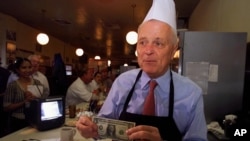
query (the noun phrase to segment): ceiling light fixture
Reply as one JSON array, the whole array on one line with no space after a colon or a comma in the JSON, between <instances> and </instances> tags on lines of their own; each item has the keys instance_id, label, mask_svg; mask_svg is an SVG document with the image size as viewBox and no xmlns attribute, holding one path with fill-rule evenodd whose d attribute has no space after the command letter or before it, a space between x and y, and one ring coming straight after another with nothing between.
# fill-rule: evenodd
<instances>
[{"instance_id":1,"label":"ceiling light fixture","mask_svg":"<svg viewBox=\"0 0 250 141\"><path fill-rule=\"evenodd\" d=\"M75 53L76 53L77 56L81 56L85 53L84 52L82 48L77 48Z\"/></svg>"},{"instance_id":2,"label":"ceiling light fixture","mask_svg":"<svg viewBox=\"0 0 250 141\"><path fill-rule=\"evenodd\" d=\"M48 44L49 40L49 38L47 34L45 33L39 33L36 38L38 43L41 45L45 45ZM43 9L42 10L42 16L44 17L46 11Z\"/></svg>"},{"instance_id":3,"label":"ceiling light fixture","mask_svg":"<svg viewBox=\"0 0 250 141\"><path fill-rule=\"evenodd\" d=\"M133 45L137 43L138 35L136 31L129 31L126 36L126 41L131 45ZM134 23L134 10L136 6L136 4L132 4L131 6L133 9L133 25Z\"/></svg>"},{"instance_id":4,"label":"ceiling light fixture","mask_svg":"<svg viewBox=\"0 0 250 141\"><path fill-rule=\"evenodd\" d=\"M97 55L97 56L94 57L95 60L100 60L101 58L101 57Z\"/></svg>"},{"instance_id":5,"label":"ceiling light fixture","mask_svg":"<svg viewBox=\"0 0 250 141\"><path fill-rule=\"evenodd\" d=\"M37 36L37 42L41 45L45 45L49 42L49 38L47 34L43 33L39 33Z\"/></svg>"},{"instance_id":6,"label":"ceiling light fixture","mask_svg":"<svg viewBox=\"0 0 250 141\"><path fill-rule=\"evenodd\" d=\"M111 60L109 60L107 62L109 68L111 65Z\"/></svg>"}]
</instances>

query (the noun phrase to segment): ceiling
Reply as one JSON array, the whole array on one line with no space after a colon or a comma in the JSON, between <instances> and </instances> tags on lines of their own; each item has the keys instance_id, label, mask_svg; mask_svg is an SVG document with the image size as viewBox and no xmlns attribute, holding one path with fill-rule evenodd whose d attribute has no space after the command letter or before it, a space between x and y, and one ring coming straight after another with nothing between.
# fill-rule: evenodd
<instances>
[{"instance_id":1,"label":"ceiling","mask_svg":"<svg viewBox=\"0 0 250 141\"><path fill-rule=\"evenodd\" d=\"M47 33L51 36L53 36L75 46L83 48L88 57L92 57L99 54L101 58L115 60L121 60L122 62L136 59L135 54L135 45L130 45L126 43L125 38L127 32L132 29L136 30L136 28L143 20L152 3L152 0L0 0L0 12L12 16L21 22ZM186 23L193 10L200 0L175 0L178 19L177 26L180 28L187 27Z\"/></svg>"}]
</instances>

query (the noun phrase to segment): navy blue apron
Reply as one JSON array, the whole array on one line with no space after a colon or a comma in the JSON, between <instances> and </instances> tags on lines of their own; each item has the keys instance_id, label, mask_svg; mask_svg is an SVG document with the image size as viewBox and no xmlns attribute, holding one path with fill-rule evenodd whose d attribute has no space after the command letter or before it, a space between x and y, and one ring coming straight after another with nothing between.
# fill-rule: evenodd
<instances>
[{"instance_id":1,"label":"navy blue apron","mask_svg":"<svg viewBox=\"0 0 250 141\"><path fill-rule=\"evenodd\" d=\"M121 120L129 121L137 123L135 124L138 125L148 125L152 126L157 127L163 140L172 141L180 141L182 140L182 136L178 128L177 127L173 118L174 96L174 90L172 77L172 73L170 70L170 77L171 75L170 84L170 91L169 96L170 94L169 103L169 115L168 117L158 116L152 116L137 114L127 112L126 110L128 106L128 104L132 96L135 86L137 82L141 76L142 72L142 69L138 74L135 82L131 90L130 91L128 96L125 102L125 104L119 118Z\"/></svg>"}]
</instances>

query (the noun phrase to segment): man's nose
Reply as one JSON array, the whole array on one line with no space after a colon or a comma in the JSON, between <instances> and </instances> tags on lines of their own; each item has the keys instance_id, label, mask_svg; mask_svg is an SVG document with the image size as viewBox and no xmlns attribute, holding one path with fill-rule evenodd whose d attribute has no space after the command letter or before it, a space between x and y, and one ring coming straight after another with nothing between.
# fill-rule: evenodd
<instances>
[{"instance_id":1,"label":"man's nose","mask_svg":"<svg viewBox=\"0 0 250 141\"><path fill-rule=\"evenodd\" d=\"M152 45L150 44L148 44L145 48L145 52L146 54L150 54L154 52L154 49Z\"/></svg>"}]
</instances>

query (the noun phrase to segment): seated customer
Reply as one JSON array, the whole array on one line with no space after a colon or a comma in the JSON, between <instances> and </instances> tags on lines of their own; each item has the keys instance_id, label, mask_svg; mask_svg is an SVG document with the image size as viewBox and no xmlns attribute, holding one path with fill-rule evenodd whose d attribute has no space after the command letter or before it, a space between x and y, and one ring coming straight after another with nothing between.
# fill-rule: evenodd
<instances>
[{"instance_id":1,"label":"seated customer","mask_svg":"<svg viewBox=\"0 0 250 141\"><path fill-rule=\"evenodd\" d=\"M113 80L109 77L109 73L107 68L105 68L101 70L102 84L104 85L106 93L107 91L108 93L113 83Z\"/></svg>"},{"instance_id":2,"label":"seated customer","mask_svg":"<svg viewBox=\"0 0 250 141\"><path fill-rule=\"evenodd\" d=\"M96 72L94 75L94 76L93 80L88 84L90 85L92 90L96 90L100 88L102 86L102 82L101 79L102 81L101 77L101 73L100 72Z\"/></svg>"},{"instance_id":3,"label":"seated customer","mask_svg":"<svg viewBox=\"0 0 250 141\"><path fill-rule=\"evenodd\" d=\"M25 104L36 98L41 97L43 97L43 93L42 88L43 90L43 84L42 86L39 80L33 79L30 76L32 72L32 67L31 63L28 59L24 58L22 58L17 60L14 66L18 77L18 79L10 83L7 88L3 103L4 109L5 111L10 113L9 122L9 132L13 132L22 128L26 127L28 124L25 119L24 108ZM31 92L28 88L29 87L33 85L38 85L32 88L40 88L42 89L38 89L39 93L38 95L42 95L36 97L37 94Z\"/></svg>"},{"instance_id":4,"label":"seated customer","mask_svg":"<svg viewBox=\"0 0 250 141\"><path fill-rule=\"evenodd\" d=\"M89 102L92 100L96 100L100 97L98 97L99 91L94 91L94 93L91 89L91 86L88 84L92 81L93 77L94 69L89 68L85 68L84 70L79 73L79 76L69 87L66 94L66 105L78 104L84 102Z\"/></svg>"},{"instance_id":5,"label":"seated customer","mask_svg":"<svg viewBox=\"0 0 250 141\"><path fill-rule=\"evenodd\" d=\"M91 81L89 85L90 85L92 93L93 92L97 91L101 92L99 94L99 98L100 100L104 100L105 98L105 94L106 96L105 91L105 87L103 83L102 84L102 80L101 73L100 72L96 72L94 75L94 77L92 81Z\"/></svg>"}]
</instances>

